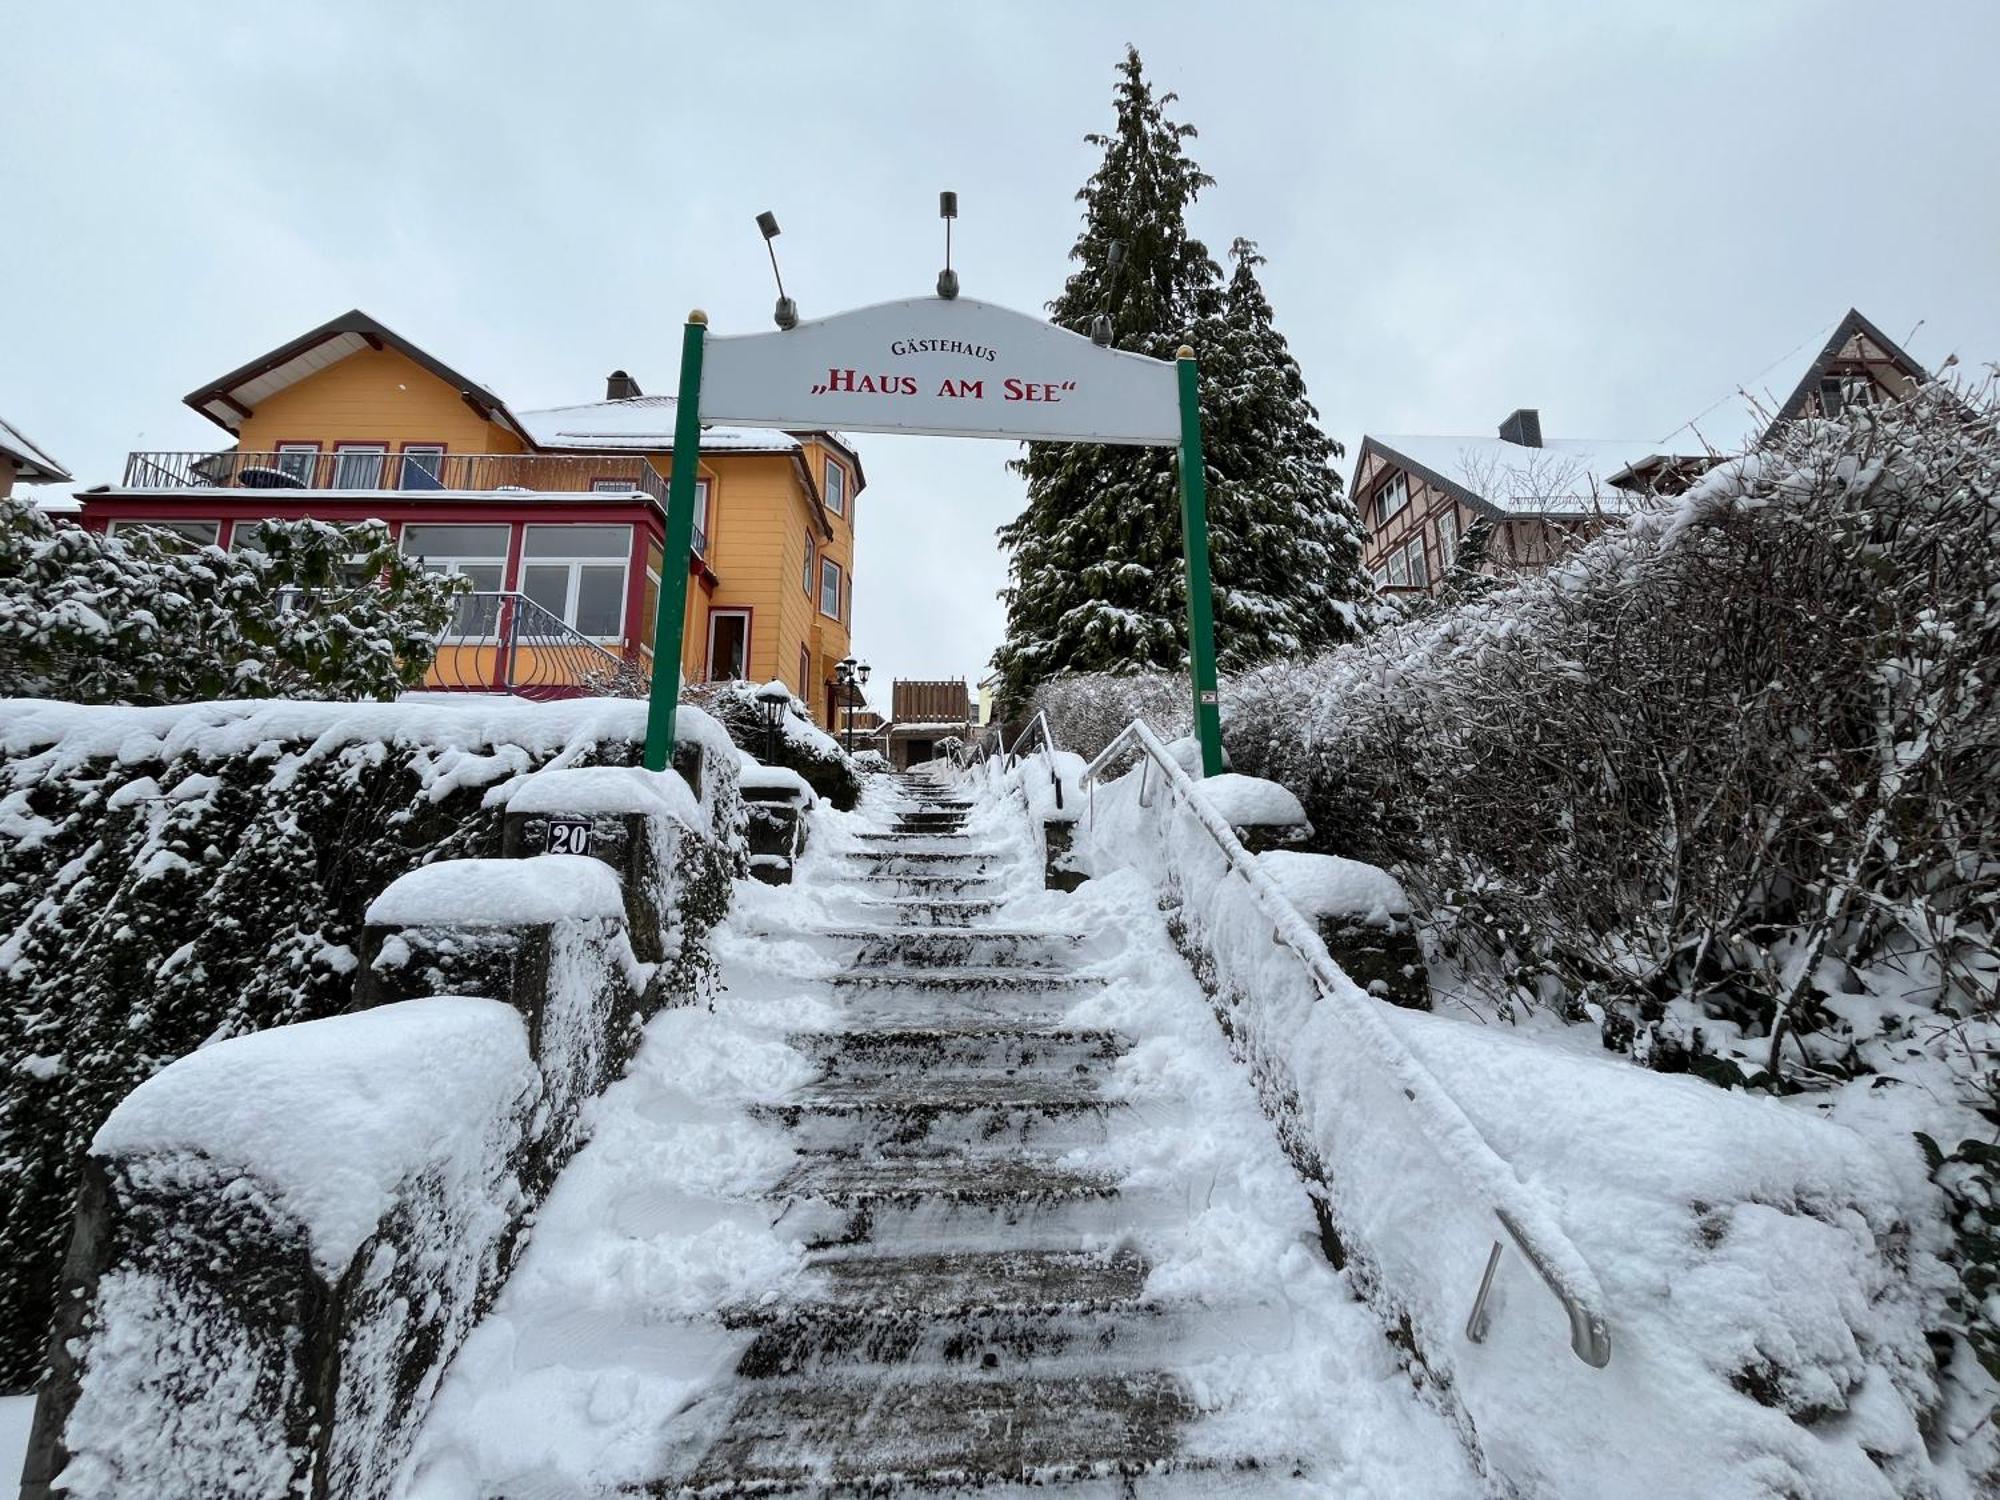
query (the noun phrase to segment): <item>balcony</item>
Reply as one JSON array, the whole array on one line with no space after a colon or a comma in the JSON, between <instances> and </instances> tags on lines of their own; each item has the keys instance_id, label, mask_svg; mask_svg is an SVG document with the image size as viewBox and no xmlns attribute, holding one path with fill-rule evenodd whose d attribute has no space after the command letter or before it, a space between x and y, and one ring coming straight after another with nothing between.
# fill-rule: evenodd
<instances>
[{"instance_id":1,"label":"balcony","mask_svg":"<svg viewBox=\"0 0 2000 1500\"><path fill-rule=\"evenodd\" d=\"M389 453L352 449L329 451L298 449L279 452L132 452L127 459L123 488L168 491L192 489L337 492L584 493L641 491L655 498L664 510L668 496L666 483L643 458L613 454L596 455Z\"/></svg>"},{"instance_id":2,"label":"balcony","mask_svg":"<svg viewBox=\"0 0 2000 1500\"><path fill-rule=\"evenodd\" d=\"M498 693L539 700L587 696L646 697L651 680L648 669L605 648L519 592L483 591L459 596L453 620L439 637L437 652L423 686L430 691Z\"/></svg>"}]
</instances>

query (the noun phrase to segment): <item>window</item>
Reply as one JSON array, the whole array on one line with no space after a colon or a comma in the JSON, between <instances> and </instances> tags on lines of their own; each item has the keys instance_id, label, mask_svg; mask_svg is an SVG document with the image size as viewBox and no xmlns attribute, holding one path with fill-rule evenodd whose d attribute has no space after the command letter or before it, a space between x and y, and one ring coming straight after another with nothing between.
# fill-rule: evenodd
<instances>
[{"instance_id":1,"label":"window","mask_svg":"<svg viewBox=\"0 0 2000 1500\"><path fill-rule=\"evenodd\" d=\"M1820 385L1820 397L1823 414L1830 418L1837 417L1846 407L1873 405L1876 394L1874 383L1866 373L1824 376Z\"/></svg>"},{"instance_id":2,"label":"window","mask_svg":"<svg viewBox=\"0 0 2000 1500\"><path fill-rule=\"evenodd\" d=\"M802 645L799 651L799 660L798 691L801 698L810 702L810 656L808 648Z\"/></svg>"},{"instance_id":3,"label":"window","mask_svg":"<svg viewBox=\"0 0 2000 1500\"><path fill-rule=\"evenodd\" d=\"M1374 568L1369 570L1369 574L1372 580L1378 588L1385 588L1389 581L1387 570L1383 568Z\"/></svg>"},{"instance_id":4,"label":"window","mask_svg":"<svg viewBox=\"0 0 2000 1500\"><path fill-rule=\"evenodd\" d=\"M278 472L297 483L298 487L313 487L318 466L319 446L315 443L279 443L276 453Z\"/></svg>"},{"instance_id":5,"label":"window","mask_svg":"<svg viewBox=\"0 0 2000 1500\"><path fill-rule=\"evenodd\" d=\"M840 565L831 558L821 558L819 608L821 613L837 620L841 617L840 610L842 599L842 578Z\"/></svg>"},{"instance_id":6,"label":"window","mask_svg":"<svg viewBox=\"0 0 2000 1500\"><path fill-rule=\"evenodd\" d=\"M841 465L829 457L824 464L824 489L827 507L833 514L846 516L845 473Z\"/></svg>"},{"instance_id":7,"label":"window","mask_svg":"<svg viewBox=\"0 0 2000 1500\"><path fill-rule=\"evenodd\" d=\"M400 487L404 490L437 490L442 488L442 468L445 446L441 444L405 444L402 450L400 469Z\"/></svg>"},{"instance_id":8,"label":"window","mask_svg":"<svg viewBox=\"0 0 2000 1500\"><path fill-rule=\"evenodd\" d=\"M691 539L691 549L696 556L705 556L708 548L708 518L709 480L697 480L695 487Z\"/></svg>"},{"instance_id":9,"label":"window","mask_svg":"<svg viewBox=\"0 0 2000 1500\"><path fill-rule=\"evenodd\" d=\"M708 680L714 681L747 679L749 658L748 647L751 616L749 610L717 609L709 614L708 665Z\"/></svg>"},{"instance_id":10,"label":"window","mask_svg":"<svg viewBox=\"0 0 2000 1500\"><path fill-rule=\"evenodd\" d=\"M1455 560L1458 546L1458 520L1455 505L1439 515L1437 526L1441 566L1449 568Z\"/></svg>"},{"instance_id":11,"label":"window","mask_svg":"<svg viewBox=\"0 0 2000 1500\"><path fill-rule=\"evenodd\" d=\"M1375 497L1375 508L1377 523L1385 522L1401 511L1408 503L1407 481L1404 475L1399 472L1377 489Z\"/></svg>"},{"instance_id":12,"label":"window","mask_svg":"<svg viewBox=\"0 0 2000 1500\"><path fill-rule=\"evenodd\" d=\"M415 557L430 571L469 579L474 594L460 598L451 634L457 638L490 637L498 630L499 593L503 589L511 529L508 525L457 525L413 524L404 526L400 543L403 555Z\"/></svg>"},{"instance_id":13,"label":"window","mask_svg":"<svg viewBox=\"0 0 2000 1500\"><path fill-rule=\"evenodd\" d=\"M642 595L640 641L641 648L650 654L653 648L661 587L661 569L664 549L660 543L649 541L646 554L644 587Z\"/></svg>"},{"instance_id":14,"label":"window","mask_svg":"<svg viewBox=\"0 0 2000 1500\"><path fill-rule=\"evenodd\" d=\"M1399 549L1388 559L1388 583L1391 588L1400 588L1408 586L1409 580L1407 558L1404 549Z\"/></svg>"},{"instance_id":15,"label":"window","mask_svg":"<svg viewBox=\"0 0 2000 1500\"><path fill-rule=\"evenodd\" d=\"M520 591L536 604L582 634L600 640L622 639L632 533L629 526L577 524L527 525L524 534Z\"/></svg>"},{"instance_id":16,"label":"window","mask_svg":"<svg viewBox=\"0 0 2000 1500\"><path fill-rule=\"evenodd\" d=\"M805 540L804 564L801 579L802 591L809 599L813 596L816 571L816 552L815 539L809 531Z\"/></svg>"},{"instance_id":17,"label":"window","mask_svg":"<svg viewBox=\"0 0 2000 1500\"><path fill-rule=\"evenodd\" d=\"M379 489L382 484L384 460L388 450L385 444L354 444L340 443L335 445L334 466L332 487L336 489Z\"/></svg>"},{"instance_id":18,"label":"window","mask_svg":"<svg viewBox=\"0 0 2000 1500\"><path fill-rule=\"evenodd\" d=\"M1421 533L1407 544L1403 550L1407 558L1407 570L1410 586L1419 589L1427 588L1429 584L1427 559Z\"/></svg>"},{"instance_id":19,"label":"window","mask_svg":"<svg viewBox=\"0 0 2000 1500\"><path fill-rule=\"evenodd\" d=\"M195 546L213 545L218 542L221 522L212 520L155 519L119 519L109 523L108 532L113 535L126 535L137 528L168 534L182 542Z\"/></svg>"}]
</instances>

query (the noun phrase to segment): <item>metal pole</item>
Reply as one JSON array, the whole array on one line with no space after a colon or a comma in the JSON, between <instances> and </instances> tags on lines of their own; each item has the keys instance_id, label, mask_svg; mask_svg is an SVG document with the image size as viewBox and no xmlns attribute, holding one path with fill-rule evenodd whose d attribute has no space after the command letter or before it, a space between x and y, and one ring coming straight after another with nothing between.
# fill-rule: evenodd
<instances>
[{"instance_id":1,"label":"metal pole","mask_svg":"<svg viewBox=\"0 0 2000 1500\"><path fill-rule=\"evenodd\" d=\"M1176 352L1181 423L1180 468L1182 513L1188 597L1189 643L1195 727L1200 746L1204 777L1217 775L1224 771L1220 733L1206 508L1205 475L1199 407L1198 372L1193 349L1184 345Z\"/></svg>"},{"instance_id":2,"label":"metal pole","mask_svg":"<svg viewBox=\"0 0 2000 1500\"><path fill-rule=\"evenodd\" d=\"M666 769L674 752L694 503L699 463L701 374L707 315L698 309L689 313L684 331L664 553L655 628L653 666L643 765L654 772Z\"/></svg>"}]
</instances>

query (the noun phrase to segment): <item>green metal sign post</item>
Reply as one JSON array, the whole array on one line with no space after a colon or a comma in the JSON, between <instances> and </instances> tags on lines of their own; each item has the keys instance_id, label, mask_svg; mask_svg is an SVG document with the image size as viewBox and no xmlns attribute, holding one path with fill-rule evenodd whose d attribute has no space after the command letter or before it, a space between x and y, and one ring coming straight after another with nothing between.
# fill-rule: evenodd
<instances>
[{"instance_id":1,"label":"green metal sign post","mask_svg":"<svg viewBox=\"0 0 2000 1500\"><path fill-rule=\"evenodd\" d=\"M690 313L684 330L666 530L655 628L653 666L643 766L651 771L666 770L674 754L685 614L701 436L700 400L707 315L698 309Z\"/></svg>"},{"instance_id":2,"label":"green metal sign post","mask_svg":"<svg viewBox=\"0 0 2000 1500\"><path fill-rule=\"evenodd\" d=\"M1198 372L1194 351L1183 344L1176 356L1181 434L1179 460L1184 550L1188 597L1189 648L1195 728L1200 747L1204 777L1221 774L1224 768L1220 730L1206 503L1205 471L1199 406Z\"/></svg>"}]
</instances>

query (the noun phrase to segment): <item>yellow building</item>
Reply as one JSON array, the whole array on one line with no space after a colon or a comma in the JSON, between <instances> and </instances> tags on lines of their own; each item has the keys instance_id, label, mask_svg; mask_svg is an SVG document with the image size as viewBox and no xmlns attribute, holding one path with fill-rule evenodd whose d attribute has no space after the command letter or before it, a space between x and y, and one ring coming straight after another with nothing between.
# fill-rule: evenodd
<instances>
[{"instance_id":1,"label":"yellow building","mask_svg":"<svg viewBox=\"0 0 2000 1500\"><path fill-rule=\"evenodd\" d=\"M546 696L639 688L650 670L652 623L661 570L676 402L647 394L622 370L609 377L604 401L521 411L358 310L335 319L193 391L185 402L235 437L235 448L216 453L135 452L120 483L82 492L85 526L168 525L195 540L228 547L254 544L254 524L267 518L384 519L405 551L473 585L441 649L430 687ZM836 434L706 428L702 438L682 668L687 681L783 679L830 729L834 721L833 665L851 652L855 502L866 481L857 452Z\"/></svg>"}]
</instances>

